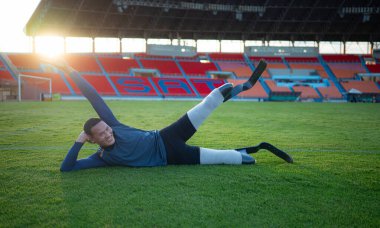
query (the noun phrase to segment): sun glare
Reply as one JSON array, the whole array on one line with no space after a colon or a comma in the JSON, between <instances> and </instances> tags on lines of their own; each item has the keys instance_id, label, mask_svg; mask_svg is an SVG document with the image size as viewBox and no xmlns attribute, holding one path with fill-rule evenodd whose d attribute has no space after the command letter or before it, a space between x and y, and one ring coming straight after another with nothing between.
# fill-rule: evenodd
<instances>
[{"instance_id":1,"label":"sun glare","mask_svg":"<svg viewBox=\"0 0 380 228\"><path fill-rule=\"evenodd\" d=\"M48 36L44 37L36 37L35 43L36 53L48 58L54 58L58 57L64 53L64 39L61 37Z\"/></svg>"}]
</instances>

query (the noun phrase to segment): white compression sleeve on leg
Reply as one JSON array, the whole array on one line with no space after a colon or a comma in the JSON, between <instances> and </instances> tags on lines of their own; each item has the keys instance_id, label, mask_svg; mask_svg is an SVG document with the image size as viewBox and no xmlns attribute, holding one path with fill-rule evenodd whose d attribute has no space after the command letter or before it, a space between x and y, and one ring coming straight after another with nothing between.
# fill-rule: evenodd
<instances>
[{"instance_id":1,"label":"white compression sleeve on leg","mask_svg":"<svg viewBox=\"0 0 380 228\"><path fill-rule=\"evenodd\" d=\"M200 164L242 164L242 157L241 153L236 151L237 150L219 150L204 148L200 147Z\"/></svg>"},{"instance_id":2,"label":"white compression sleeve on leg","mask_svg":"<svg viewBox=\"0 0 380 228\"><path fill-rule=\"evenodd\" d=\"M208 96L204 98L202 102L197 105L187 112L187 114L192 124L196 130L197 130L204 121L219 105L223 103L224 98L220 91L218 89L214 89Z\"/></svg>"}]
</instances>

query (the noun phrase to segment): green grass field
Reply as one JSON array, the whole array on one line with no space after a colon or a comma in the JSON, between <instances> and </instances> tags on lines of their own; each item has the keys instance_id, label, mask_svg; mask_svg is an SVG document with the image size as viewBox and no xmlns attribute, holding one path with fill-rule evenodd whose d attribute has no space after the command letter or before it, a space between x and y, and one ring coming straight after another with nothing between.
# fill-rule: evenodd
<instances>
[{"instance_id":1,"label":"green grass field","mask_svg":"<svg viewBox=\"0 0 380 228\"><path fill-rule=\"evenodd\" d=\"M264 150L254 155L258 164L247 166L230 166L226 165L212 166L174 166L147 168L110 167L65 173L59 171L60 164L79 133L84 121L95 114L88 102L76 102L30 103L0 103L0 227L24 227L28 226L63 227L111 226L130 227L324 227L380 227L380 104L281 103L229 102L217 109L191 140L190 144L212 148L227 149L253 145L266 140L283 149L293 156L295 164L288 164ZM173 122L197 102L163 101L112 101L108 103L121 122L143 129L159 129ZM86 145L78 157L86 157L96 150L95 145Z\"/></svg>"}]
</instances>

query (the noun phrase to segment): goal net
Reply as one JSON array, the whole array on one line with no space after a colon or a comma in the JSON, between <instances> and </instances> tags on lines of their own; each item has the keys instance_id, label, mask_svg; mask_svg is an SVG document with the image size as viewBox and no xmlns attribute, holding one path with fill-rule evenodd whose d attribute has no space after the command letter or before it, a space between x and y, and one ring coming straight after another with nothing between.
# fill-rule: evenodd
<instances>
[{"instance_id":1,"label":"goal net","mask_svg":"<svg viewBox=\"0 0 380 228\"><path fill-rule=\"evenodd\" d=\"M21 101L51 101L52 99L52 85L51 78L42 77L23 74L19 74L18 81L18 100Z\"/></svg>"}]
</instances>

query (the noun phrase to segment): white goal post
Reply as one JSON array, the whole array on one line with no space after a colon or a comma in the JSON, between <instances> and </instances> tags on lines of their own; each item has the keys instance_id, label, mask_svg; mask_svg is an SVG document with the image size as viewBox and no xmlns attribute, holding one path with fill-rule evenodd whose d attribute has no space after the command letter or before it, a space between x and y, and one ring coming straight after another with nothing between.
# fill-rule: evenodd
<instances>
[{"instance_id":1,"label":"white goal post","mask_svg":"<svg viewBox=\"0 0 380 228\"><path fill-rule=\"evenodd\" d=\"M18 101L22 101L23 100L22 96L27 92L33 95L29 95L29 98L25 98L25 99L34 100L39 100L41 101L44 95L48 95L48 96L52 97L52 82L51 78L42 77L23 74L19 74L18 77ZM49 87L46 89L41 88L40 84L45 84ZM29 87L28 84L32 84Z\"/></svg>"}]
</instances>

